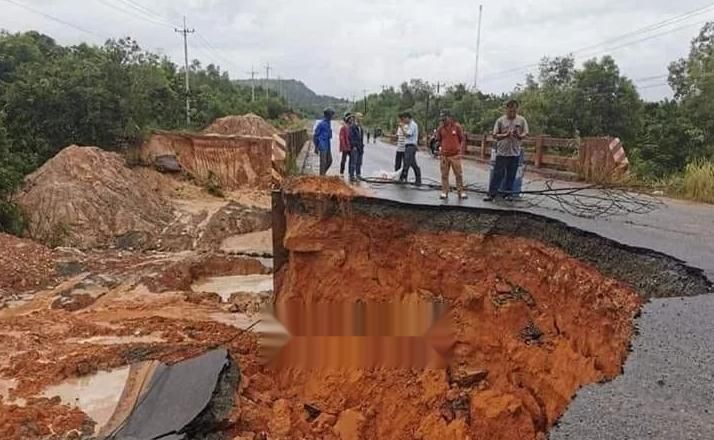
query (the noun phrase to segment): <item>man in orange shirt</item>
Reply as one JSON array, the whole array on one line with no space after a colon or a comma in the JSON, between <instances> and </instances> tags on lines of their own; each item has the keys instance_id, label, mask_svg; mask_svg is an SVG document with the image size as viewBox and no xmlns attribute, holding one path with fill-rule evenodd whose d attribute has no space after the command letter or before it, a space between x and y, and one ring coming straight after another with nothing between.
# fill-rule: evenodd
<instances>
[{"instance_id":1,"label":"man in orange shirt","mask_svg":"<svg viewBox=\"0 0 714 440\"><path fill-rule=\"evenodd\" d=\"M469 198L464 191L463 177L462 156L464 152L466 139L462 127L453 117L449 111L445 110L441 115L442 122L436 133L436 140L440 143L441 149L441 166L442 186L443 192L441 196L441 200L447 200L451 189L449 181L450 175L450 171L453 169L456 180L459 198L463 200Z\"/></svg>"}]
</instances>

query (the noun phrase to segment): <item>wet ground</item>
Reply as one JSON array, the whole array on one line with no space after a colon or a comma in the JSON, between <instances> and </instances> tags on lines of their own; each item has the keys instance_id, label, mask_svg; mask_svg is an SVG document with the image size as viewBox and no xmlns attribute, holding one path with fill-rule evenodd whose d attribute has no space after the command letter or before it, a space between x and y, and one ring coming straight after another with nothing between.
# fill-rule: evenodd
<instances>
[{"instance_id":1,"label":"wet ground","mask_svg":"<svg viewBox=\"0 0 714 440\"><path fill-rule=\"evenodd\" d=\"M552 435L553 439L647 439L680 440L714 438L714 415L712 407L714 392L713 332L714 296L704 296L696 298L656 300L647 305L637 324L641 331L634 339L632 355L625 366L625 374L612 383L588 387L580 393ZM527 207L528 211L563 221L569 225L598 234L625 244L654 250L673 256L702 271L714 281L714 241L710 238L714 223L714 206L663 198L663 206L650 214L615 217L607 219L585 219L563 213L557 206L547 203L539 207ZM388 185L373 185L361 183L359 188L371 196L416 204L441 205L438 192ZM394 168L394 146L379 142L366 146L364 176L377 176ZM484 188L488 178L488 168L466 160L465 165L465 182ZM439 162L420 152L418 158L425 180L431 183L439 181ZM479 196L472 196L470 200L463 202L450 201L467 206L501 209L519 209L513 206L483 204ZM542 188L545 180L537 175L526 175L527 188ZM315 155L308 151L304 162L306 170L314 172L317 163ZM682 292L684 297L694 292ZM331 174L336 174L334 165Z\"/></svg>"}]
</instances>

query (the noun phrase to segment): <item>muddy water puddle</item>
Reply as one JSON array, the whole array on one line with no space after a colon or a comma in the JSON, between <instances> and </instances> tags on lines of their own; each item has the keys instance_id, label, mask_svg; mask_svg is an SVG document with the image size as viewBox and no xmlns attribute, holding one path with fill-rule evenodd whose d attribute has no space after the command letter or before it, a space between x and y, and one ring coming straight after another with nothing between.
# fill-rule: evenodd
<instances>
[{"instance_id":1,"label":"muddy water puddle","mask_svg":"<svg viewBox=\"0 0 714 440\"><path fill-rule=\"evenodd\" d=\"M226 253L238 255L242 254L261 255L271 255L273 251L273 241L272 230L263 231L230 237L223 241L221 245L221 251Z\"/></svg>"},{"instance_id":2,"label":"muddy water puddle","mask_svg":"<svg viewBox=\"0 0 714 440\"><path fill-rule=\"evenodd\" d=\"M12 379L0 378L0 399L4 403L20 406L26 406L26 400L21 398L14 399L11 395L11 390L15 389L18 384L18 380Z\"/></svg>"},{"instance_id":3,"label":"muddy water puddle","mask_svg":"<svg viewBox=\"0 0 714 440\"><path fill-rule=\"evenodd\" d=\"M63 403L78 408L85 413L101 427L107 423L116 409L121 397L130 372L129 366L108 372L100 372L92 376L70 379L58 385L47 388L41 395L48 398L60 397Z\"/></svg>"},{"instance_id":4,"label":"muddy water puddle","mask_svg":"<svg viewBox=\"0 0 714 440\"><path fill-rule=\"evenodd\" d=\"M273 288L273 275L247 275L245 276L208 277L199 280L191 286L192 291L196 292L211 293L219 294L224 302L230 301L232 295L238 293L244 293L257 294L272 292Z\"/></svg>"}]
</instances>

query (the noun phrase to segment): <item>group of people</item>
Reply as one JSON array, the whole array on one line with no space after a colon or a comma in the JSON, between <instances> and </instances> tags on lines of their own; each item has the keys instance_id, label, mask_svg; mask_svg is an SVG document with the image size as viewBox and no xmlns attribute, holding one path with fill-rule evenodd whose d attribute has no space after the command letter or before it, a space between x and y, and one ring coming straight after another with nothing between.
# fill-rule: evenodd
<instances>
[{"instance_id":1,"label":"group of people","mask_svg":"<svg viewBox=\"0 0 714 440\"><path fill-rule=\"evenodd\" d=\"M354 182L361 179L365 145L371 141L376 142L381 133L380 129L367 130L363 127L362 120L364 116L360 113L346 113L343 118L343 124L340 129L339 136L339 148L341 155L340 174L344 176L346 169L349 173L350 182ZM314 128L314 141L316 152L320 158L320 175L326 175L333 163L331 148L332 130L332 121L335 116L335 110L327 109L324 113L324 118Z\"/></svg>"},{"instance_id":2,"label":"group of people","mask_svg":"<svg viewBox=\"0 0 714 440\"><path fill-rule=\"evenodd\" d=\"M501 194L506 199L511 199L520 162L523 140L530 134L527 120L518 113L519 103L514 100L507 102L505 114L496 121L493 131L493 135L496 141L495 154L495 163L485 202L492 202ZM437 145L440 153L442 189L441 199L447 200L451 192L450 177L452 171L455 177L458 198L463 200L468 198L464 185L462 158L466 151L466 138L463 128L449 111L445 110L441 114L441 122L434 134L431 145ZM422 173L417 161L419 127L410 112L401 112L397 129L397 149L394 168L401 182L407 182L410 171L414 171L416 186L422 185ZM344 175L346 164L349 159L349 179L354 182L362 178L362 168L365 144L364 140L365 132L362 126L360 114L347 113L344 117L344 124L340 130L340 150L342 157L340 172ZM331 122L335 115L333 110L327 109L322 120L316 127L314 137L316 151L320 157L320 174L325 176L332 164L331 144L332 134Z\"/></svg>"}]
</instances>

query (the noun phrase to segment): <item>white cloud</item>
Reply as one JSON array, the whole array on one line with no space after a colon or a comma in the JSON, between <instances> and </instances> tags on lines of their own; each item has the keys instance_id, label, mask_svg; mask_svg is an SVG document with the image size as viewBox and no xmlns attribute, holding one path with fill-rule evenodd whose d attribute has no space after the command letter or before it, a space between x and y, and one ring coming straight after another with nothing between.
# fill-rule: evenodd
<instances>
[{"instance_id":1,"label":"white cloud","mask_svg":"<svg viewBox=\"0 0 714 440\"><path fill-rule=\"evenodd\" d=\"M182 39L169 27L141 19L131 3L142 5L162 15L148 14L150 20L180 24L183 14L189 17L189 25L208 41L211 49L207 49L199 38L191 36L191 57L219 64L236 77L245 77L252 65L262 72L267 61L275 67L275 75L303 80L317 92L347 97L361 95L363 88L374 92L384 85L399 85L402 81L415 78L452 83L473 81L478 1L458 0L309 0L238 0L14 0L107 37L133 36L147 49L160 50L178 61L182 59ZM482 60L482 89L493 92L508 91L525 77L527 68L504 76L495 73L536 62L544 55L556 56L594 44L706 5L705 0L682 0L676 3L663 0L649 0L646 5L636 0L523 0L519 2L484 0ZM688 51L689 43L700 27L693 25L680 31L614 51L613 55L626 75L636 79L666 73L667 64ZM34 29L47 33L63 43L86 41L101 43L102 38L85 34L3 1L0 27L13 31ZM645 97L658 98L667 94L668 88L649 88L641 91ZM714 16L714 9L680 24L697 23ZM597 50L586 55L601 55Z\"/></svg>"}]
</instances>

